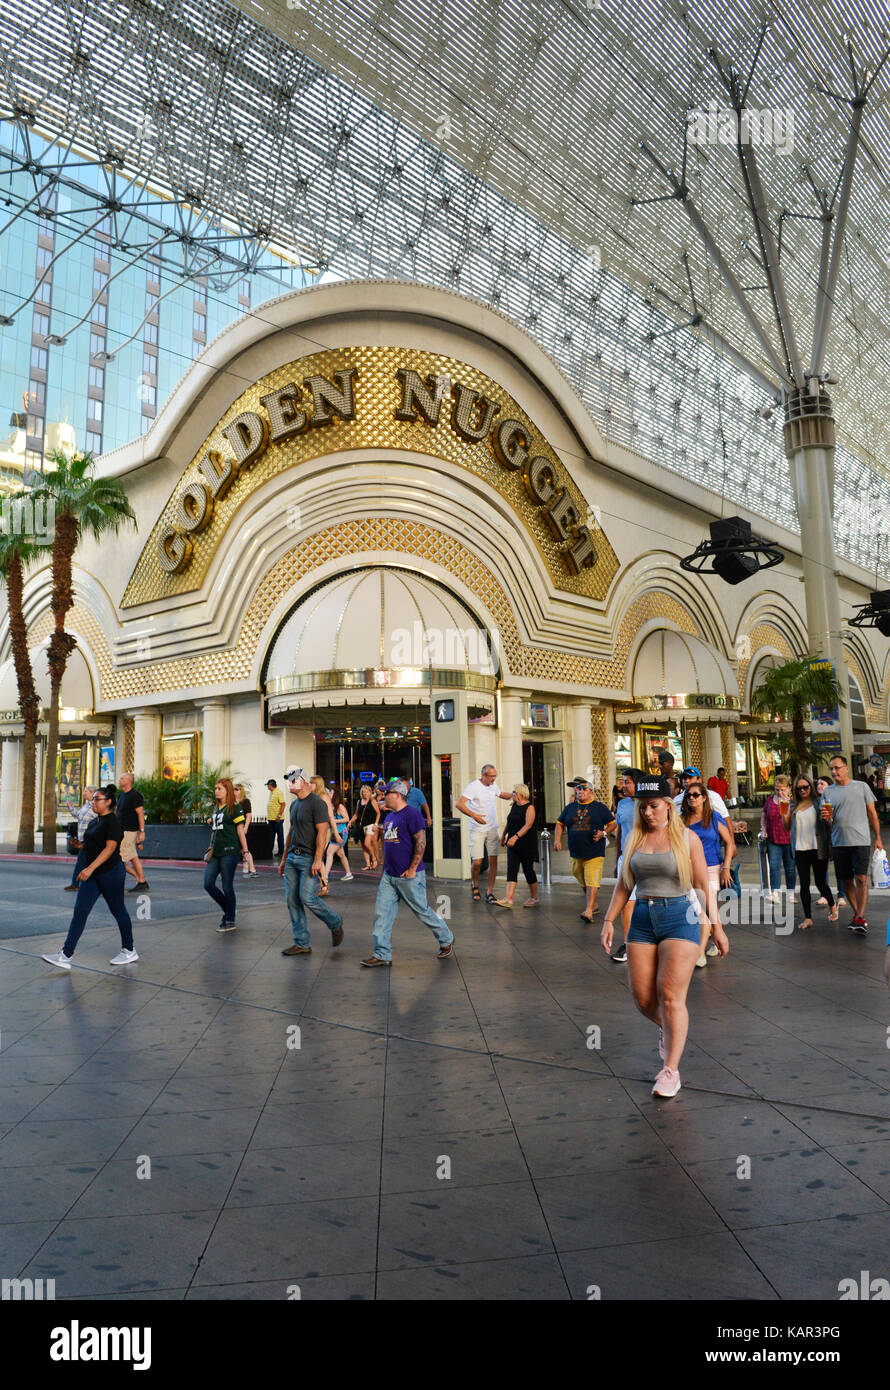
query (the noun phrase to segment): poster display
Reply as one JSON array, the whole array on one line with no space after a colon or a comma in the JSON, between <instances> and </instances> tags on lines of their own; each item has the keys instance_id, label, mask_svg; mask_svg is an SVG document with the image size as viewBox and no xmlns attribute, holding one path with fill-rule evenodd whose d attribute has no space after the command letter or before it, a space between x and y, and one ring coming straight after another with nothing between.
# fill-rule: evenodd
<instances>
[{"instance_id":1,"label":"poster display","mask_svg":"<svg viewBox=\"0 0 890 1390\"><path fill-rule=\"evenodd\" d=\"M162 738L162 775L165 780L187 780L194 769L195 747L196 739L194 734Z\"/></svg>"},{"instance_id":2,"label":"poster display","mask_svg":"<svg viewBox=\"0 0 890 1390\"><path fill-rule=\"evenodd\" d=\"M68 801L77 806L82 803L84 783L86 755L86 745L82 743L74 745L64 745L60 747L56 768L56 785L57 805L59 814L68 813Z\"/></svg>"}]
</instances>

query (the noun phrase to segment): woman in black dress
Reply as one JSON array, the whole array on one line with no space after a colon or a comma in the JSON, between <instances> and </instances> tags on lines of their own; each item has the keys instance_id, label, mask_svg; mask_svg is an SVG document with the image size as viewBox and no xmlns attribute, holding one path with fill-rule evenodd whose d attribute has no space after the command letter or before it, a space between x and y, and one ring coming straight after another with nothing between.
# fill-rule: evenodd
<instances>
[{"instance_id":1,"label":"woman in black dress","mask_svg":"<svg viewBox=\"0 0 890 1390\"><path fill-rule=\"evenodd\" d=\"M506 897L497 901L499 906L513 908L519 869L521 867L529 887L529 897L523 906L527 908L538 906L537 878L534 867L537 851L535 827L535 807L531 804L529 786L517 783L513 792L513 800L501 841L507 848L507 884Z\"/></svg>"}]
</instances>

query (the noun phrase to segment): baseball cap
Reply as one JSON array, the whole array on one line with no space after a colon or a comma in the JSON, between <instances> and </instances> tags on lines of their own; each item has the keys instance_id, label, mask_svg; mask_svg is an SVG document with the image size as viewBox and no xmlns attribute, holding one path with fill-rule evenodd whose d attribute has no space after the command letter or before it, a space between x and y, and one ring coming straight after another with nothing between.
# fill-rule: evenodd
<instances>
[{"instance_id":1,"label":"baseball cap","mask_svg":"<svg viewBox=\"0 0 890 1390\"><path fill-rule=\"evenodd\" d=\"M306 780L303 768L292 767L284 773L284 781L289 782L295 780Z\"/></svg>"},{"instance_id":2,"label":"baseball cap","mask_svg":"<svg viewBox=\"0 0 890 1390\"><path fill-rule=\"evenodd\" d=\"M588 786L593 785L588 781L589 780L579 776L566 783L566 785L571 787Z\"/></svg>"},{"instance_id":3,"label":"baseball cap","mask_svg":"<svg viewBox=\"0 0 890 1390\"><path fill-rule=\"evenodd\" d=\"M661 776L646 775L637 780L635 788L635 799L664 798L670 798L671 794L667 779Z\"/></svg>"},{"instance_id":4,"label":"baseball cap","mask_svg":"<svg viewBox=\"0 0 890 1390\"><path fill-rule=\"evenodd\" d=\"M387 787L387 792L397 794L406 798L408 791L408 786L404 780L397 779L393 779Z\"/></svg>"},{"instance_id":5,"label":"baseball cap","mask_svg":"<svg viewBox=\"0 0 890 1390\"><path fill-rule=\"evenodd\" d=\"M701 771L696 767L690 766L683 769L682 776L687 777L699 778L702 776Z\"/></svg>"},{"instance_id":6,"label":"baseball cap","mask_svg":"<svg viewBox=\"0 0 890 1390\"><path fill-rule=\"evenodd\" d=\"M265 785L268 787L276 787L277 783L275 779L269 778Z\"/></svg>"}]
</instances>

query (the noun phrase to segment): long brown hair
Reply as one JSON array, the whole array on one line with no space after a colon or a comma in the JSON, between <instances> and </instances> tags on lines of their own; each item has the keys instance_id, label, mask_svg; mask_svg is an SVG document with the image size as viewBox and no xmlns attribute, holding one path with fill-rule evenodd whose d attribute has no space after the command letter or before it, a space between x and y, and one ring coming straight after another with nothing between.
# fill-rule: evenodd
<instances>
[{"instance_id":1,"label":"long brown hair","mask_svg":"<svg viewBox=\"0 0 890 1390\"><path fill-rule=\"evenodd\" d=\"M231 814L235 808L236 802L233 783L231 779L225 777L217 779L216 785L222 785L226 793L225 809Z\"/></svg>"},{"instance_id":2,"label":"long brown hair","mask_svg":"<svg viewBox=\"0 0 890 1390\"><path fill-rule=\"evenodd\" d=\"M713 809L707 792L701 783L692 780L684 790L680 811L681 818L684 824L689 825L687 817L693 813L688 798L688 794L691 789L696 789L702 791L701 819L706 828L711 826Z\"/></svg>"},{"instance_id":3,"label":"long brown hair","mask_svg":"<svg viewBox=\"0 0 890 1390\"><path fill-rule=\"evenodd\" d=\"M810 804L815 805L817 800L818 794L812 781L808 775L804 774L799 774L794 780L793 794L794 800L794 810L796 811L800 803L801 798L798 794L798 784L802 781L808 785L810 792Z\"/></svg>"}]
</instances>

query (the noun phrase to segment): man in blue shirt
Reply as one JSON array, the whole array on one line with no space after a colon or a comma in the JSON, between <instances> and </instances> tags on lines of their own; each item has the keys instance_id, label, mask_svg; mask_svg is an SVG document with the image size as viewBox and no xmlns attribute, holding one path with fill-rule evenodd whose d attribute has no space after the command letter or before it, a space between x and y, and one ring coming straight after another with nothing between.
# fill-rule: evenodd
<instances>
[{"instance_id":1,"label":"man in blue shirt","mask_svg":"<svg viewBox=\"0 0 890 1390\"><path fill-rule=\"evenodd\" d=\"M576 799L565 807L555 826L554 850L558 852L561 847L563 827L567 828L573 875L586 892L585 910L579 915L589 925L596 910L597 893L602 880L605 852L605 835L616 827L616 822L610 809L603 803L595 800L592 782L577 777L567 785L576 788Z\"/></svg>"},{"instance_id":2,"label":"man in blue shirt","mask_svg":"<svg viewBox=\"0 0 890 1390\"><path fill-rule=\"evenodd\" d=\"M616 877L620 877L623 865L623 850L630 837L634 822L636 782L642 775L637 768L627 768L619 776L618 785L622 795L617 805L615 818L617 825L617 848ZM622 912L621 920L626 941L620 943L611 958L615 963L627 963L626 936L633 910L635 898L635 889Z\"/></svg>"},{"instance_id":3,"label":"man in blue shirt","mask_svg":"<svg viewBox=\"0 0 890 1390\"><path fill-rule=\"evenodd\" d=\"M414 784L411 778L407 779L408 791L406 800L408 805L416 808L425 819L427 830L432 829L432 819L427 799L422 789Z\"/></svg>"}]
</instances>

